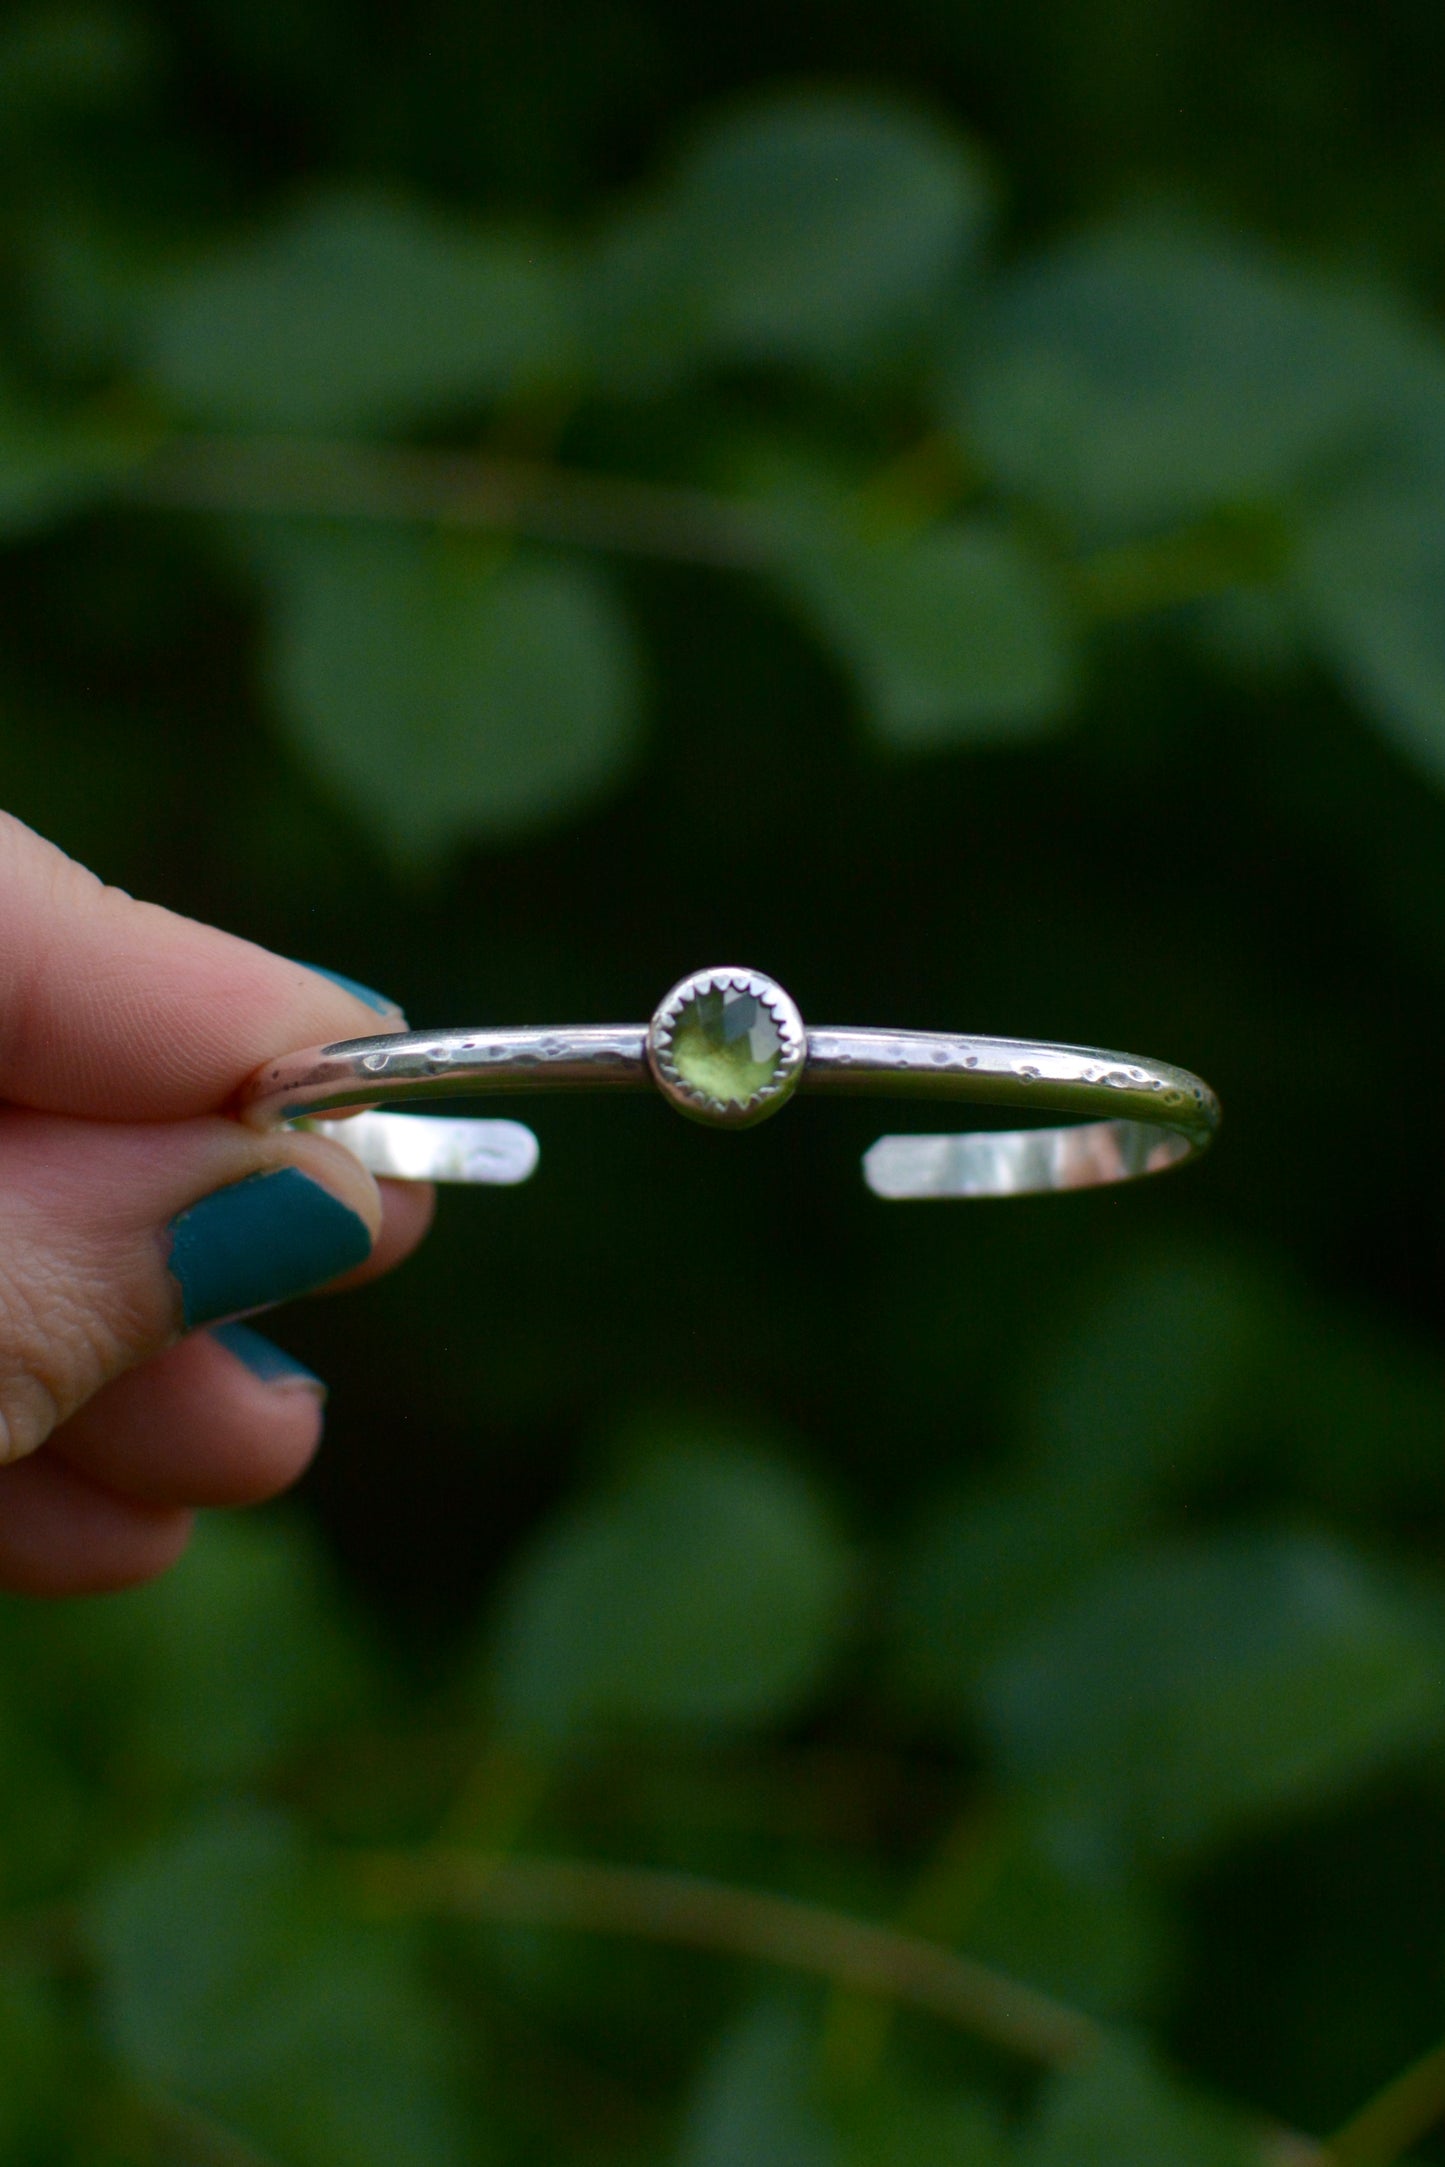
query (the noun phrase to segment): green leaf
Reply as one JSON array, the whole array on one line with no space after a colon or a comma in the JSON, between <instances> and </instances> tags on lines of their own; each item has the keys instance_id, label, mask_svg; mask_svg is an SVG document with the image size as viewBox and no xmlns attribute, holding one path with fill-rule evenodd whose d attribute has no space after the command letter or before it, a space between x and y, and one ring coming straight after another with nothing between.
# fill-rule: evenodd
<instances>
[{"instance_id":1,"label":"green leaf","mask_svg":"<svg viewBox=\"0 0 1445 2167\"><path fill-rule=\"evenodd\" d=\"M1445 783L1445 505L1436 486L1428 491L1360 494L1343 498L1310 522L1294 571L1294 580L1317 650L1330 662L1366 713L1404 754L1436 784Z\"/></svg>"},{"instance_id":2,"label":"green leaf","mask_svg":"<svg viewBox=\"0 0 1445 2167\"><path fill-rule=\"evenodd\" d=\"M552 1740L607 1726L679 1726L696 1731L734 1731L787 1717L816 1691L847 1627L850 1559L827 1511L802 1477L743 1438L673 1429L612 1493L571 1514L547 1532L524 1562L505 1605L495 1646L496 1692L503 1720L514 1731Z\"/></svg>"},{"instance_id":3,"label":"green leaf","mask_svg":"<svg viewBox=\"0 0 1445 2167\"><path fill-rule=\"evenodd\" d=\"M114 2048L132 2077L205 2109L295 2167L454 2167L479 2155L458 2114L453 2049L402 1938L354 1925L338 1914L327 1883L286 1821L254 1811L223 1810L156 1844L115 1879L95 1903L92 1932L101 1966L101 2011Z\"/></svg>"},{"instance_id":4,"label":"green leaf","mask_svg":"<svg viewBox=\"0 0 1445 2167\"><path fill-rule=\"evenodd\" d=\"M1050 1830L1018 1817L1005 1825L990 1855L983 1859L960 1939L967 1953L1068 2003L1105 2019L1137 2014L1150 2005L1171 1953L1165 1913L1148 1886L1087 1847L1050 1840Z\"/></svg>"},{"instance_id":5,"label":"green leaf","mask_svg":"<svg viewBox=\"0 0 1445 2167\"><path fill-rule=\"evenodd\" d=\"M17 1608L7 1619L5 1636L12 1677L23 1682L31 1726L48 1730L64 1753L95 1762L94 1774L105 1784L124 1766L128 1780L184 1789L233 1782L262 1773L299 1746L314 1749L326 1735L366 1706L374 1685L364 1645L353 1634L328 1575L299 1528L272 1519L214 1515L202 1521L188 1554L173 1571L146 1587L111 1598L103 1609L85 1605L43 1615Z\"/></svg>"},{"instance_id":6,"label":"green leaf","mask_svg":"<svg viewBox=\"0 0 1445 2167\"><path fill-rule=\"evenodd\" d=\"M1090 1281L1086 1303L1031 1368L1025 1409L1033 1476L1062 1517L1127 1524L1158 1499L1236 1450L1243 1418L1260 1404L1282 1331L1294 1322L1286 1295L1261 1270L1225 1251L1177 1248L1141 1253L1118 1272Z\"/></svg>"},{"instance_id":7,"label":"green leaf","mask_svg":"<svg viewBox=\"0 0 1445 2167\"><path fill-rule=\"evenodd\" d=\"M1075 2068L1050 2078L1017 2153L1019 2167L1258 2167L1260 2140L1214 2104L1192 2095L1131 2046L1113 2045Z\"/></svg>"},{"instance_id":8,"label":"green leaf","mask_svg":"<svg viewBox=\"0 0 1445 2167\"><path fill-rule=\"evenodd\" d=\"M72 1771L38 1730L6 1706L0 1705L0 1862L0 1905L10 1908L57 1892L83 1856L87 1801Z\"/></svg>"},{"instance_id":9,"label":"green leaf","mask_svg":"<svg viewBox=\"0 0 1445 2167\"><path fill-rule=\"evenodd\" d=\"M1311 1807L1439 1735L1445 1722L1445 1643L1436 1620L1340 1546L1319 1535L1254 1531L1197 1542L1161 1543L1109 1566L990 1666L979 1691L1005 1779L1140 1850L1190 1853L1270 1817Z\"/></svg>"},{"instance_id":10,"label":"green leaf","mask_svg":"<svg viewBox=\"0 0 1445 2167\"><path fill-rule=\"evenodd\" d=\"M603 375L646 383L697 357L846 368L922 327L974 253L991 200L975 155L961 140L916 111L861 94L787 91L734 111L696 139L666 194L606 233L594 266L589 328L596 332Z\"/></svg>"},{"instance_id":11,"label":"green leaf","mask_svg":"<svg viewBox=\"0 0 1445 2167\"><path fill-rule=\"evenodd\" d=\"M1301 1493L1328 1505L1335 1514L1351 1517L1386 1507L1405 1519L1436 1511L1445 1492L1445 1461L1438 1446L1445 1433L1445 1367L1438 1344L1414 1338L1366 1312L1323 1306L1302 1308L1295 1341L1285 1346L1273 1372L1282 1433L1282 1467Z\"/></svg>"},{"instance_id":12,"label":"green leaf","mask_svg":"<svg viewBox=\"0 0 1445 2167\"><path fill-rule=\"evenodd\" d=\"M26 222L23 265L28 311L38 347L58 376L103 379L132 370L142 327L170 270L158 238L107 216L100 206L64 201L50 205Z\"/></svg>"},{"instance_id":13,"label":"green leaf","mask_svg":"<svg viewBox=\"0 0 1445 2167\"><path fill-rule=\"evenodd\" d=\"M1267 1465L1286 1465L1299 1492L1352 1512L1387 1500L1433 1511L1442 1478L1433 1440L1445 1433L1445 1395L1439 1362L1344 1308L1323 1313L1254 1261L1223 1248L1151 1248L1089 1284L1086 1301L1034 1350L1025 1387L1021 1465L1011 1487L934 1496L899 1553L888 1617L892 1675L912 1709L971 1738L982 1669L1053 1610L1105 1556L1155 1521L1160 1511Z\"/></svg>"},{"instance_id":14,"label":"green leaf","mask_svg":"<svg viewBox=\"0 0 1445 2167\"><path fill-rule=\"evenodd\" d=\"M1387 431L1396 389L1414 367L1414 336L1386 305L1312 282L1235 239L1151 220L1125 223L1086 234L1023 269L1002 288L985 331L971 339L944 404L971 451L1010 489L1066 513L1088 533L1141 529L1204 515L1220 507L1277 503Z\"/></svg>"},{"instance_id":15,"label":"green leaf","mask_svg":"<svg viewBox=\"0 0 1445 2167\"><path fill-rule=\"evenodd\" d=\"M868 540L838 532L790 552L785 578L823 639L837 652L853 676L867 717L880 737L908 752L1032 737L1056 724L1066 712L1074 691L1074 663L1068 618L1041 565L1014 538L981 520L935 526L917 534Z\"/></svg>"},{"instance_id":16,"label":"green leaf","mask_svg":"<svg viewBox=\"0 0 1445 2167\"><path fill-rule=\"evenodd\" d=\"M767 1995L726 2031L707 2060L685 2119L675 2167L872 2167L1003 2167L1008 2155L1000 2117L990 2103L962 2089L943 2089L890 2073L827 2099L819 2083L820 2042L803 1998L786 1992Z\"/></svg>"},{"instance_id":17,"label":"green leaf","mask_svg":"<svg viewBox=\"0 0 1445 2167\"><path fill-rule=\"evenodd\" d=\"M604 574L584 562L528 556L499 559L496 549L413 529L307 527L272 537L276 605L271 631L271 680L285 736L305 762L404 868L433 864L465 841L507 838L581 811L617 781L637 748L640 679L633 644Z\"/></svg>"},{"instance_id":18,"label":"green leaf","mask_svg":"<svg viewBox=\"0 0 1445 2167\"><path fill-rule=\"evenodd\" d=\"M679 217L688 249L695 250L707 328L720 347L754 357L825 358L838 347L875 338L925 309L966 261L986 219L989 201L974 155L960 140L919 114L862 95L782 93L737 112L698 138L678 178Z\"/></svg>"},{"instance_id":19,"label":"green leaf","mask_svg":"<svg viewBox=\"0 0 1445 2167\"><path fill-rule=\"evenodd\" d=\"M836 2102L832 2118L838 2133L840 2167L1004 2167L1009 2157L1000 2117L988 2102L961 2090L941 2090L887 2076Z\"/></svg>"},{"instance_id":20,"label":"green leaf","mask_svg":"<svg viewBox=\"0 0 1445 2167\"><path fill-rule=\"evenodd\" d=\"M680 222L672 206L648 200L603 227L584 266L583 311L588 328L587 359L589 380L603 393L651 400L673 389L679 379L704 367L708 356L705 307L698 289L699 270L689 262Z\"/></svg>"},{"instance_id":21,"label":"green leaf","mask_svg":"<svg viewBox=\"0 0 1445 2167\"><path fill-rule=\"evenodd\" d=\"M1117 1532L1111 1521L1077 1511L1058 1511L1045 1489L1022 1486L992 1493L971 1492L942 1502L933 1499L900 1557L888 1618L893 1675L909 1707L930 1718L971 1732L980 1677L988 1663L1058 1601L1102 1555Z\"/></svg>"},{"instance_id":22,"label":"green leaf","mask_svg":"<svg viewBox=\"0 0 1445 2167\"><path fill-rule=\"evenodd\" d=\"M52 1993L33 1980L17 1975L0 1974L0 2159L14 2164L48 2161L67 2111L67 2045L61 2008ZM14 1779L6 1762L6 1782Z\"/></svg>"},{"instance_id":23,"label":"green leaf","mask_svg":"<svg viewBox=\"0 0 1445 2167\"><path fill-rule=\"evenodd\" d=\"M141 342L141 372L160 397L185 416L211 424L275 431L318 432L399 427L444 411L476 407L567 376L573 364L570 271L554 245L542 238L463 224L401 198L331 190L300 204L288 220L159 290Z\"/></svg>"},{"instance_id":24,"label":"green leaf","mask_svg":"<svg viewBox=\"0 0 1445 2167\"><path fill-rule=\"evenodd\" d=\"M688 2111L676 2157L676 2167L798 2167L845 2167L837 2145L814 2094L815 2030L797 1999L772 1995L752 2008L723 2038L709 2058Z\"/></svg>"}]
</instances>

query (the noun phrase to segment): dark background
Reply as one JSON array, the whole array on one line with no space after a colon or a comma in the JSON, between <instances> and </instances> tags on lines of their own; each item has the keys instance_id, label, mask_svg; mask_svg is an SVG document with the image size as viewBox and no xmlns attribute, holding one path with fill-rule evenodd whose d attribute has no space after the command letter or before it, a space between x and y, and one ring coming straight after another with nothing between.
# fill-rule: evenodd
<instances>
[{"instance_id":1,"label":"dark background","mask_svg":"<svg viewBox=\"0 0 1445 2167\"><path fill-rule=\"evenodd\" d=\"M4 1943L1 2136L18 2159L677 2161L686 2167L1257 2158L1191 2087L1323 2134L1445 2029L1445 1513L1439 1314L1445 735L1445 154L1440 11L1129 0L712 8L205 0L183 7L5 9L0 25L0 518L0 791L7 806L123 886L387 990L421 1023L641 1020L684 971L723 959L774 972L812 1021L941 1026L1141 1049L1200 1070L1227 1109L1218 1151L1186 1176L1111 1193L950 1208L882 1206L855 1178L878 1111L802 1104L742 1138L693 1130L647 1099L546 1104L530 1188L446 1195L427 1249L392 1281L278 1318L276 1334L331 1384L328 1445L289 1511L211 1530L168 1588L59 1613L7 1610L13 1932ZM343 686L407 671L457 620L385 650L332 499L306 504L308 441L379 446L691 489L783 522L778 557L736 570L631 545L614 496L594 551L483 516L434 544L482 606L535 564L586 580L635 656L623 730L593 779L542 783L522 808L489 778L530 759L526 699L457 647L462 723L383 692L358 726L287 677L288 637ZM435 1845L438 1837L691 1868L912 1924L1113 2021L1159 2060L1045 2082L923 2018L883 2031L839 1990L789 2000L766 1969L515 1929L392 1927L358 1957L347 1861L357 1844ZM401 392L300 417L247 372L285 235L321 189L401 204L420 236L522 232L570 298L571 344L432 392L421 313ZM729 129L741 171L776 96L803 117L865 111L912 143L966 145L970 232L894 315L870 285L835 339L729 334L723 229L685 227L690 146ZM1071 652L1066 691L1035 693L1004 625L1005 693L973 697L969 645L936 661L949 599L872 607L875 567L974 521L1042 583L1041 630ZM275 310L352 353L419 306L359 252L309 258ZM682 254L629 304L647 366L608 358L613 238L638 202L683 222ZM1055 471L996 418L1042 348L1064 434ZM470 779L419 841L400 810L414 767L455 757ZM388 536L433 549L427 520L356 519L386 594ZM1215 432L1220 482L1171 490L1171 453ZM876 292L919 229L883 202ZM1068 482L1069 427L1106 462L1096 497ZM276 439L269 507L246 488L245 445ZM1122 234L1123 287L1087 270L1106 235ZM722 222L767 233L770 182ZM876 689L898 668L929 683L912 707ZM1327 355L1319 424L1299 355ZM1148 402L1163 419L1140 453L1125 425Z\"/></svg>"}]
</instances>

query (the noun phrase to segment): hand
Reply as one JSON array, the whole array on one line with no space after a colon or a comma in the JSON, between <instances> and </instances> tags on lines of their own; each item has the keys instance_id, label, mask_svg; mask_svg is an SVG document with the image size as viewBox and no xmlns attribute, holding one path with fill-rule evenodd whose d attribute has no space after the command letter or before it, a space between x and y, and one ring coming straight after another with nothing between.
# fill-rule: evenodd
<instances>
[{"instance_id":1,"label":"hand","mask_svg":"<svg viewBox=\"0 0 1445 2167\"><path fill-rule=\"evenodd\" d=\"M317 972L107 887L18 822L0 813L0 1586L50 1596L114 1588L152 1577L185 1548L195 1507L253 1503L289 1485L305 1467L320 1437L321 1385L245 1327L202 1328L323 1284L349 1286L388 1268L419 1242L431 1218L431 1191L411 1184L377 1183L344 1148L310 1133L253 1133L223 1111L246 1074L279 1051L404 1027L400 1011L354 996Z\"/></svg>"}]
</instances>

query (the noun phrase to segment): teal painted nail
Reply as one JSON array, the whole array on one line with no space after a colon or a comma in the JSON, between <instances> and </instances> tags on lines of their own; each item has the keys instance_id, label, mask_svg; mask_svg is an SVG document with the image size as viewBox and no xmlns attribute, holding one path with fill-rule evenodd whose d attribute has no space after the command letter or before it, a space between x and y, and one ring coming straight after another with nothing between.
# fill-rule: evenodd
<instances>
[{"instance_id":1,"label":"teal painted nail","mask_svg":"<svg viewBox=\"0 0 1445 2167\"><path fill-rule=\"evenodd\" d=\"M231 1323L214 1326L210 1335L261 1381L269 1385L303 1387L325 1397L327 1389L322 1379L285 1350L244 1324Z\"/></svg>"},{"instance_id":2,"label":"teal painted nail","mask_svg":"<svg viewBox=\"0 0 1445 2167\"><path fill-rule=\"evenodd\" d=\"M382 1014L401 1013L399 1004L387 996L339 972L295 958L301 967L327 979Z\"/></svg>"},{"instance_id":3,"label":"teal painted nail","mask_svg":"<svg viewBox=\"0 0 1445 2167\"><path fill-rule=\"evenodd\" d=\"M274 1304L327 1282L366 1260L372 1241L364 1221L316 1182L292 1167L255 1175L217 1191L178 1215L169 1225L172 1238L169 1268L181 1288L185 1325L191 1328Z\"/></svg>"}]
</instances>

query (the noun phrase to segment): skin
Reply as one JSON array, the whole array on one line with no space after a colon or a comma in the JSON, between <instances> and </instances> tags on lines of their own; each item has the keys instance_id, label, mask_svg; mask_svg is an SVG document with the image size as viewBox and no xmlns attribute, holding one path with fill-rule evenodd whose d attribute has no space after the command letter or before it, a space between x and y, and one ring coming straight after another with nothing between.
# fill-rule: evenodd
<instances>
[{"instance_id":1,"label":"skin","mask_svg":"<svg viewBox=\"0 0 1445 2167\"><path fill-rule=\"evenodd\" d=\"M166 1268L169 1220L220 1186L275 1167L294 1166L321 1183L364 1220L375 1241L370 1259L333 1286L355 1286L400 1262L425 1235L433 1199L425 1186L375 1181L344 1148L313 1135L261 1134L242 1127L227 1111L244 1077L279 1051L402 1027L316 974L244 941L110 889L16 820L0 813L0 1518L0 1587L50 1597L126 1587L165 1571L185 1549L195 1508L251 1504L284 1490L307 1466L322 1433L321 1394L301 1379L265 1383L206 1332L183 1335L179 1290Z\"/></svg>"}]
</instances>

